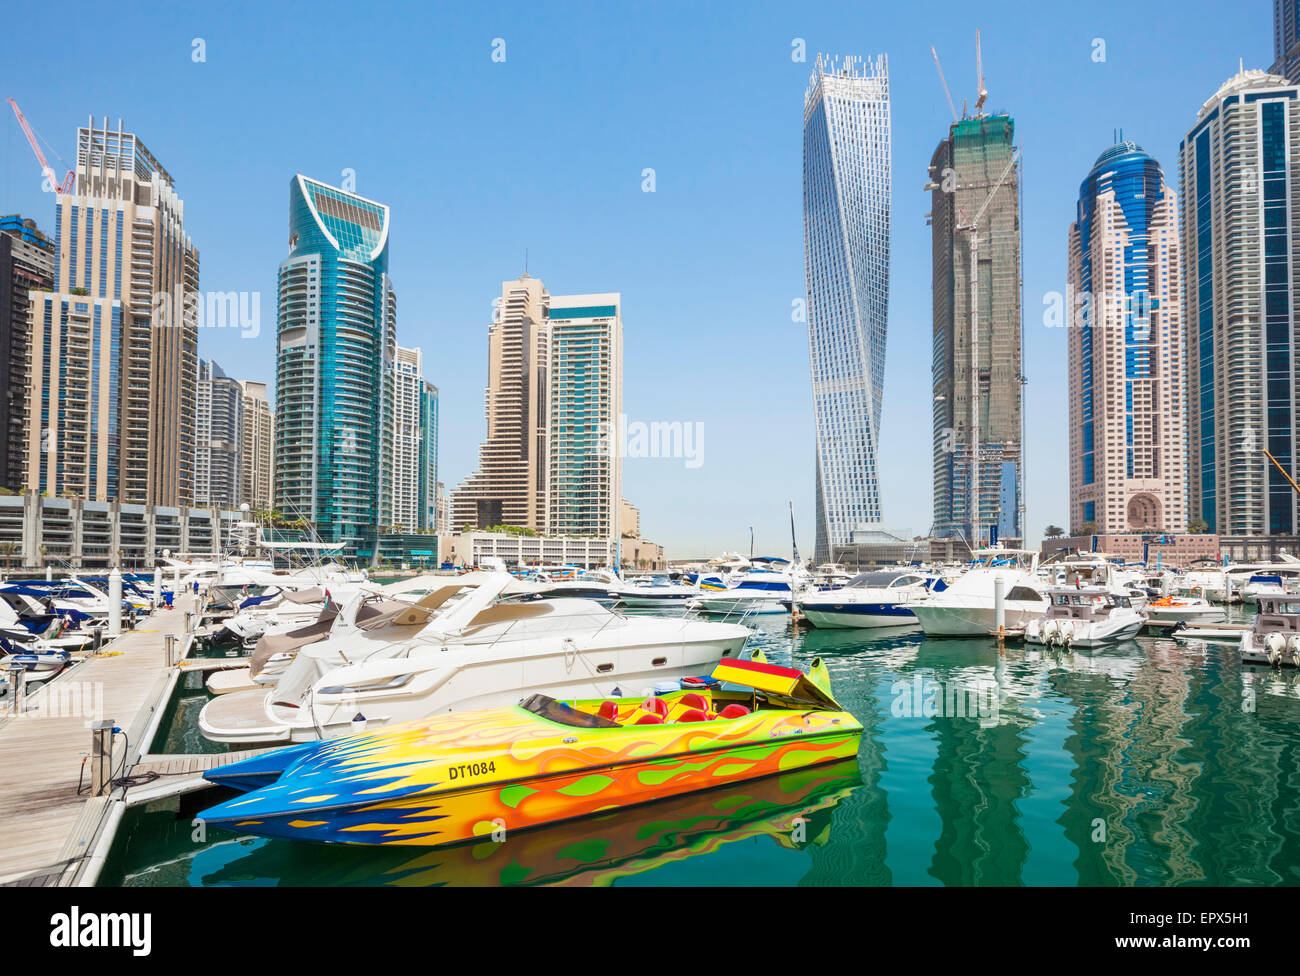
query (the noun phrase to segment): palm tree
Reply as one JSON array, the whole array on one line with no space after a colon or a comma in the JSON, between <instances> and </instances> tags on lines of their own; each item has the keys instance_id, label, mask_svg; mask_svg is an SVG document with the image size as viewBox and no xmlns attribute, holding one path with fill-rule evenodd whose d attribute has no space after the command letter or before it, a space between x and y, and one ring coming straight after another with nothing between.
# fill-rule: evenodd
<instances>
[{"instance_id":1,"label":"palm tree","mask_svg":"<svg viewBox=\"0 0 1300 976\"><path fill-rule=\"evenodd\" d=\"M3 554L6 568L12 567L12 561L14 554L18 551L19 547L17 543L13 542L0 543L0 554Z\"/></svg>"},{"instance_id":2,"label":"palm tree","mask_svg":"<svg viewBox=\"0 0 1300 976\"><path fill-rule=\"evenodd\" d=\"M1195 534L1205 533L1209 531L1209 524L1202 518L1198 517L1191 520L1188 525L1188 532Z\"/></svg>"},{"instance_id":3,"label":"palm tree","mask_svg":"<svg viewBox=\"0 0 1300 976\"><path fill-rule=\"evenodd\" d=\"M1064 536L1064 531L1061 527L1054 525L1050 525L1046 527L1044 534L1046 538L1058 538Z\"/></svg>"}]
</instances>

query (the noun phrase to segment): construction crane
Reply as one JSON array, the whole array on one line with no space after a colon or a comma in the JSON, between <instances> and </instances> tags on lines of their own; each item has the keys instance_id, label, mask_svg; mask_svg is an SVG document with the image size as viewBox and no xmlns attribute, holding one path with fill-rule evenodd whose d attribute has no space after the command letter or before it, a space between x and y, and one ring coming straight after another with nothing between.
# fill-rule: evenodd
<instances>
[{"instance_id":1,"label":"construction crane","mask_svg":"<svg viewBox=\"0 0 1300 976\"><path fill-rule=\"evenodd\" d=\"M978 288L978 224L999 190L1010 174L1020 156L1018 148L1012 155L999 178L993 185L974 219L968 222L962 216L954 229L958 233L965 231L969 234L970 300L970 359L969 382L970 414L970 509L973 545L980 545L981 531L979 504L980 491L979 476L979 448L980 444L978 326L979 297Z\"/></svg>"},{"instance_id":2,"label":"construction crane","mask_svg":"<svg viewBox=\"0 0 1300 976\"><path fill-rule=\"evenodd\" d=\"M977 88L977 98L975 106L975 118L983 117L983 109L988 93L985 87L985 81L982 70L982 60L980 32L977 28L976 33Z\"/></svg>"},{"instance_id":3,"label":"construction crane","mask_svg":"<svg viewBox=\"0 0 1300 976\"><path fill-rule=\"evenodd\" d=\"M935 47L931 45L931 50L946 97L955 123L958 118L953 99L941 67L940 60L937 54Z\"/></svg>"},{"instance_id":4,"label":"construction crane","mask_svg":"<svg viewBox=\"0 0 1300 976\"><path fill-rule=\"evenodd\" d=\"M1268 459L1279 471L1297 493L1300 494L1300 487L1292 477L1275 457L1266 449L1263 452Z\"/></svg>"},{"instance_id":5,"label":"construction crane","mask_svg":"<svg viewBox=\"0 0 1300 976\"><path fill-rule=\"evenodd\" d=\"M24 132L28 142L40 165L50 188L59 194L67 194L72 190L75 179L75 171L69 168L61 184L56 179L55 172L48 162L38 142L37 136L19 108L14 98L8 98L9 102L18 121Z\"/></svg>"}]
</instances>

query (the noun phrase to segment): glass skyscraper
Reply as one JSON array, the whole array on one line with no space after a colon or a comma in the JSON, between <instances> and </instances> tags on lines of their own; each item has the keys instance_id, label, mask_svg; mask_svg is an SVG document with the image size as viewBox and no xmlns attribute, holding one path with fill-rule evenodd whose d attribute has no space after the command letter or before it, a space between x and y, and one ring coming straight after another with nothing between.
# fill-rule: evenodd
<instances>
[{"instance_id":1,"label":"glass skyscraper","mask_svg":"<svg viewBox=\"0 0 1300 976\"><path fill-rule=\"evenodd\" d=\"M381 514L381 501L392 491L391 457L382 447L391 442L393 420L391 386L396 349L396 299L388 273L389 207L297 174L290 183L289 256L279 267L274 504L287 517L309 519L324 542L348 541L358 557L371 556Z\"/></svg>"},{"instance_id":2,"label":"glass skyscraper","mask_svg":"<svg viewBox=\"0 0 1300 976\"><path fill-rule=\"evenodd\" d=\"M1211 532L1233 536L1293 534L1299 530L1294 491L1285 475L1264 456L1267 449L1287 472L1295 472L1297 414L1300 410L1296 376L1296 300L1300 295L1292 271L1300 262L1300 239L1291 232L1297 219L1294 167L1300 156L1300 89L1277 75L1247 69L1229 80L1201 107L1195 124L1180 144L1182 247L1186 265L1185 288L1191 519L1203 519Z\"/></svg>"},{"instance_id":3,"label":"glass skyscraper","mask_svg":"<svg viewBox=\"0 0 1300 976\"><path fill-rule=\"evenodd\" d=\"M819 55L805 96L803 138L804 235L808 330L816 435L816 562L830 561L834 547L852 543L854 530L879 526L881 519L877 458L884 372L889 283L891 162L890 108L886 57L868 61Z\"/></svg>"}]
</instances>

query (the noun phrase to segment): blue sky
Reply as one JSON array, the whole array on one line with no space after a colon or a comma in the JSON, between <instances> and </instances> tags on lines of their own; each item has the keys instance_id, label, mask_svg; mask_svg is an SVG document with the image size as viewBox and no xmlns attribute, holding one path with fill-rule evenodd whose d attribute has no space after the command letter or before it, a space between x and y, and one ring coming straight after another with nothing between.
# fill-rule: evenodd
<instances>
[{"instance_id":1,"label":"blue sky","mask_svg":"<svg viewBox=\"0 0 1300 976\"><path fill-rule=\"evenodd\" d=\"M643 4L537 3L475 6L303 3L122 5L107 19L102 4L64 3L54 28L47 7L11 4L5 11L4 91L66 160L88 115L121 117L171 172L186 205L186 225L201 253L203 290L261 292L261 334L247 339L234 330L204 330L199 351L239 378L274 380L275 269L286 254L288 184L296 171L336 185L354 169L357 192L393 207L390 264L399 299L399 343L423 347L426 376L441 388L440 475L451 489L473 469L483 430L487 322L501 282L529 267L555 294L620 291L624 301L626 411L630 420L703 422L703 464L688 469L682 459L629 459L624 494L642 509L643 532L678 557L748 548L751 524L760 550L789 551L787 500L794 501L801 551L812 553L813 435L805 326L791 322L791 302L802 296L801 103L815 52L889 56L893 121L892 282L880 463L885 522L923 534L931 520L929 195L921 191L930 155L952 120L928 48L936 45L955 99L975 98L974 30L981 28L989 109L1013 114L1024 156L1027 525L1031 539L1067 519L1065 334L1042 326L1043 295L1065 289L1066 237L1080 183L1117 128L1155 155L1176 187L1178 142L1203 102L1244 63L1266 69L1272 60L1271 3L1249 0L1226 17L1224 3L1091 0L1088 4L1002 3ZM0 213L22 212L49 228L54 208L21 132L6 107L0 135ZM795 38L807 42L808 64L790 58ZM642 193L642 170L655 169L656 192ZM204 39L206 62L192 61L193 39ZM496 37L505 40L505 62L491 59ZM1105 42L1105 61L1094 61L1097 37Z\"/></svg>"}]
</instances>

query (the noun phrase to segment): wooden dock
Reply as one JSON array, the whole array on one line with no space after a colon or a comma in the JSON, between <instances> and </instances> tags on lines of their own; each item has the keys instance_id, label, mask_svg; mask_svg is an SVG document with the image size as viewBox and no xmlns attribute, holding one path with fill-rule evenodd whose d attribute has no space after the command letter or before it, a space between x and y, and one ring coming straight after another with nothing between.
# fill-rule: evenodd
<instances>
[{"instance_id":1,"label":"wooden dock","mask_svg":"<svg viewBox=\"0 0 1300 976\"><path fill-rule=\"evenodd\" d=\"M158 775L150 785L169 779L195 778L205 768L244 757L235 753L187 757L139 755L147 749L180 671L165 662L165 636L172 633L185 642L186 612L196 610L194 596L182 594L173 609L160 609L105 647L104 653L91 657L27 695L22 715L12 715L12 704L0 708L0 885L72 885L93 882L127 801L127 790L120 787L107 796L90 797L92 722L97 719L110 720L127 735L113 736L114 777L148 771Z\"/></svg>"}]
</instances>

